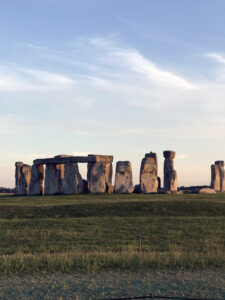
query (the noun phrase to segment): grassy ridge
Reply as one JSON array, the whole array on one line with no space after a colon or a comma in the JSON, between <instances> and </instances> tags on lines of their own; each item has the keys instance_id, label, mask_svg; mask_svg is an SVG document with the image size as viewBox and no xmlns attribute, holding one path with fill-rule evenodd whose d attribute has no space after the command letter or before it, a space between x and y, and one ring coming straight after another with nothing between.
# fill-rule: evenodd
<instances>
[{"instance_id":1,"label":"grassy ridge","mask_svg":"<svg viewBox=\"0 0 225 300\"><path fill-rule=\"evenodd\" d=\"M55 196L33 197L0 197L0 219L23 218L67 218L73 217L77 218L84 217L93 217L116 216L126 217L135 216L221 216L225 216L225 193L213 195L166 195L162 194L150 195L133 194L129 195L91 195Z\"/></svg>"},{"instance_id":2,"label":"grassy ridge","mask_svg":"<svg viewBox=\"0 0 225 300\"><path fill-rule=\"evenodd\" d=\"M0 273L33 273L41 271L52 272L58 271L65 272L117 269L123 270L150 269L158 270L165 269L225 269L225 194L212 195L85 195L30 197L0 197Z\"/></svg>"}]
</instances>

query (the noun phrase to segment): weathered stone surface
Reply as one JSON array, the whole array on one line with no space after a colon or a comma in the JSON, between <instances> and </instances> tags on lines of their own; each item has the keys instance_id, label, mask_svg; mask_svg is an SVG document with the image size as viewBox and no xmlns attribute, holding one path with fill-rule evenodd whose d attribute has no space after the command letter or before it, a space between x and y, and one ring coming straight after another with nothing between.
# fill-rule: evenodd
<instances>
[{"instance_id":1,"label":"weathered stone surface","mask_svg":"<svg viewBox=\"0 0 225 300\"><path fill-rule=\"evenodd\" d=\"M140 176L140 182L141 192L146 193L156 193L158 189L158 183L157 174L158 170L157 161L157 157L156 153L151 153L153 152L146 154L142 161L141 165Z\"/></svg>"},{"instance_id":2,"label":"weathered stone surface","mask_svg":"<svg viewBox=\"0 0 225 300\"><path fill-rule=\"evenodd\" d=\"M114 192L117 193L132 193L134 189L133 184L132 172L131 163L128 161L118 161L116 165L116 170L115 181Z\"/></svg>"},{"instance_id":3,"label":"weathered stone surface","mask_svg":"<svg viewBox=\"0 0 225 300\"><path fill-rule=\"evenodd\" d=\"M167 150L163 152L164 157L167 158L174 159L175 158L175 154L177 154L173 151Z\"/></svg>"},{"instance_id":4,"label":"weathered stone surface","mask_svg":"<svg viewBox=\"0 0 225 300\"><path fill-rule=\"evenodd\" d=\"M63 193L64 177L64 166L62 165L51 164L47 164L46 166L45 173L45 194L51 195L52 194L61 194Z\"/></svg>"},{"instance_id":5,"label":"weathered stone surface","mask_svg":"<svg viewBox=\"0 0 225 300\"><path fill-rule=\"evenodd\" d=\"M88 159L91 159L92 162L98 162L111 163L113 160L113 156L109 155L102 155L88 154Z\"/></svg>"},{"instance_id":6,"label":"weathered stone surface","mask_svg":"<svg viewBox=\"0 0 225 300\"><path fill-rule=\"evenodd\" d=\"M106 176L105 174L106 178L105 177L106 181L107 182L112 183L112 176L113 172L112 163L107 163L105 166L105 172Z\"/></svg>"},{"instance_id":7,"label":"weathered stone surface","mask_svg":"<svg viewBox=\"0 0 225 300\"><path fill-rule=\"evenodd\" d=\"M174 169L174 163L173 159L175 158L175 153L176 152L167 150L168 151L164 151L163 154L165 158L164 165L164 190L167 191L176 191L177 189L178 182L177 178L177 174L175 170Z\"/></svg>"},{"instance_id":8,"label":"weathered stone surface","mask_svg":"<svg viewBox=\"0 0 225 300\"><path fill-rule=\"evenodd\" d=\"M84 191L83 185L83 181L81 175L80 175L77 163L68 163L64 165L64 194L68 194L83 193Z\"/></svg>"},{"instance_id":9,"label":"weathered stone surface","mask_svg":"<svg viewBox=\"0 0 225 300\"><path fill-rule=\"evenodd\" d=\"M199 193L208 194L213 194L217 192L213 189L209 188L203 188L199 190Z\"/></svg>"},{"instance_id":10,"label":"weathered stone surface","mask_svg":"<svg viewBox=\"0 0 225 300\"><path fill-rule=\"evenodd\" d=\"M98 162L111 163L113 160L113 156L95 155L91 155L93 154L86 156L78 156L62 155L58 155L53 158L37 159L33 161L33 164L56 164L75 163L93 163Z\"/></svg>"},{"instance_id":11,"label":"weathered stone surface","mask_svg":"<svg viewBox=\"0 0 225 300\"><path fill-rule=\"evenodd\" d=\"M219 165L217 164L213 164L215 165L211 165L211 188L215 190L216 191L220 191L221 187L220 186L220 174Z\"/></svg>"},{"instance_id":12,"label":"weathered stone surface","mask_svg":"<svg viewBox=\"0 0 225 300\"><path fill-rule=\"evenodd\" d=\"M225 167L224 166L224 161L220 160L221 161L215 161L215 164L218 165Z\"/></svg>"},{"instance_id":13,"label":"weathered stone surface","mask_svg":"<svg viewBox=\"0 0 225 300\"><path fill-rule=\"evenodd\" d=\"M105 193L106 191L106 164L103 162L98 162L94 163L89 163L88 166L88 172L87 176L89 188L89 192L92 193Z\"/></svg>"},{"instance_id":14,"label":"weathered stone surface","mask_svg":"<svg viewBox=\"0 0 225 300\"><path fill-rule=\"evenodd\" d=\"M18 195L28 195L29 191L29 185L31 177L31 166L24 164L20 167L20 172L19 187L19 191Z\"/></svg>"},{"instance_id":15,"label":"weathered stone surface","mask_svg":"<svg viewBox=\"0 0 225 300\"><path fill-rule=\"evenodd\" d=\"M15 165L15 194L18 195L19 195L19 183L21 176L21 167L23 166L23 162L16 162Z\"/></svg>"},{"instance_id":16,"label":"weathered stone surface","mask_svg":"<svg viewBox=\"0 0 225 300\"><path fill-rule=\"evenodd\" d=\"M43 195L44 193L44 166L42 165L33 165L31 169L31 178L29 186L29 195Z\"/></svg>"}]
</instances>

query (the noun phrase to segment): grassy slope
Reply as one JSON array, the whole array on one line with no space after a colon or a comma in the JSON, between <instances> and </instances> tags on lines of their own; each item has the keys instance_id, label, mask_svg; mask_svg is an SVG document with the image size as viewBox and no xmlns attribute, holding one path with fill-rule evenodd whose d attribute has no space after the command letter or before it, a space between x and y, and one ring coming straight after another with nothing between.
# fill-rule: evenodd
<instances>
[{"instance_id":1,"label":"grassy slope","mask_svg":"<svg viewBox=\"0 0 225 300\"><path fill-rule=\"evenodd\" d=\"M37 272L42 271L52 272L57 271L69 272L81 270L86 271L108 269L158 269L225 269L225 194L212 195L144 195L139 194L125 195L84 195L62 196L27 197L0 196L0 272L5 273Z\"/></svg>"}]
</instances>

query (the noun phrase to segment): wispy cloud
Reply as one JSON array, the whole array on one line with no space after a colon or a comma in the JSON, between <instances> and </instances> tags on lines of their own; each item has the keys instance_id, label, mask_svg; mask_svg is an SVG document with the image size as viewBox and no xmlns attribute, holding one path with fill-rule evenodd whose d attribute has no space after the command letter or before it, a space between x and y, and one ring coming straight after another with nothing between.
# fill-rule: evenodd
<instances>
[{"instance_id":1,"label":"wispy cloud","mask_svg":"<svg viewBox=\"0 0 225 300\"><path fill-rule=\"evenodd\" d=\"M153 85L157 85L162 86L179 88L184 89L194 89L195 85L182 77L182 76L175 74L174 73L163 69L158 66L150 60L144 57L140 52L135 49L130 48L124 48L116 46L110 41L99 38L94 38L96 39L91 39L91 43L96 46L101 47L108 52L108 61L111 59L114 64L117 63L121 68L121 64L127 71L143 75L143 77L149 81Z\"/></svg>"},{"instance_id":2,"label":"wispy cloud","mask_svg":"<svg viewBox=\"0 0 225 300\"><path fill-rule=\"evenodd\" d=\"M224 64L225 64L225 56L223 54L214 52L212 53L206 53L205 56L210 58L219 63Z\"/></svg>"},{"instance_id":3,"label":"wispy cloud","mask_svg":"<svg viewBox=\"0 0 225 300\"><path fill-rule=\"evenodd\" d=\"M77 81L67 76L43 70L33 69L28 69L11 65L6 66L0 66L0 92L11 92L38 91L55 90L68 88L78 83Z\"/></svg>"}]
</instances>

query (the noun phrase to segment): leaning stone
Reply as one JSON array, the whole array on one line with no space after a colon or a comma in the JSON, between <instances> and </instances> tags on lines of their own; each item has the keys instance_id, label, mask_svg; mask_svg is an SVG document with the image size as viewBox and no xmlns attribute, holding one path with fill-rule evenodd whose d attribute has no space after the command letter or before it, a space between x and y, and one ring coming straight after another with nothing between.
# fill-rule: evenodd
<instances>
[{"instance_id":1,"label":"leaning stone","mask_svg":"<svg viewBox=\"0 0 225 300\"><path fill-rule=\"evenodd\" d=\"M66 163L64 166L64 194L69 194L82 193L84 192L83 187L83 181L81 175L80 175L77 163Z\"/></svg>"},{"instance_id":2,"label":"leaning stone","mask_svg":"<svg viewBox=\"0 0 225 300\"><path fill-rule=\"evenodd\" d=\"M31 169L31 178L29 186L29 195L43 195L44 193L44 166L42 165L33 165Z\"/></svg>"},{"instance_id":3,"label":"leaning stone","mask_svg":"<svg viewBox=\"0 0 225 300\"><path fill-rule=\"evenodd\" d=\"M145 155L145 159L144 157L141 164L140 177L140 182L141 192L146 193L156 193L158 189L158 185L157 172L158 168L157 163L157 157L156 153L151 153Z\"/></svg>"},{"instance_id":4,"label":"leaning stone","mask_svg":"<svg viewBox=\"0 0 225 300\"><path fill-rule=\"evenodd\" d=\"M19 189L19 195L28 195L29 193L29 187L31 176L31 166L24 164L23 164L20 169Z\"/></svg>"},{"instance_id":5,"label":"leaning stone","mask_svg":"<svg viewBox=\"0 0 225 300\"><path fill-rule=\"evenodd\" d=\"M61 165L49 164L46 165L45 176L45 194L49 195L54 194L60 194L63 192L63 188L62 173L63 170L62 169ZM64 172L63 174L63 180L64 178Z\"/></svg>"},{"instance_id":6,"label":"leaning stone","mask_svg":"<svg viewBox=\"0 0 225 300\"><path fill-rule=\"evenodd\" d=\"M131 163L128 161L118 161L116 165L116 170L115 181L114 192L117 193L132 193L134 189L133 184L132 172Z\"/></svg>"},{"instance_id":7,"label":"leaning stone","mask_svg":"<svg viewBox=\"0 0 225 300\"><path fill-rule=\"evenodd\" d=\"M94 163L89 163L88 166L88 174L87 176L89 188L89 192L92 193L105 193L106 191L106 163L102 162L98 162Z\"/></svg>"},{"instance_id":8,"label":"leaning stone","mask_svg":"<svg viewBox=\"0 0 225 300\"><path fill-rule=\"evenodd\" d=\"M208 194L214 194L217 192L213 189L209 188L203 188L199 190L199 193Z\"/></svg>"}]
</instances>

